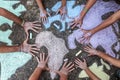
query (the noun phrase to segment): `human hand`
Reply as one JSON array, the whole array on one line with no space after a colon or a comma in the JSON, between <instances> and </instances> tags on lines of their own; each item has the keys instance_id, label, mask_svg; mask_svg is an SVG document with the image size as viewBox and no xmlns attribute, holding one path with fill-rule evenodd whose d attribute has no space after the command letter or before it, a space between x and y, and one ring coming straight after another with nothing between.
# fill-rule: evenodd
<instances>
[{"instance_id":1,"label":"human hand","mask_svg":"<svg viewBox=\"0 0 120 80\"><path fill-rule=\"evenodd\" d=\"M20 47L20 51L27 53L36 54L34 53L39 53L39 50L36 46L38 45L34 44L32 45L27 43L27 41L26 39Z\"/></svg>"},{"instance_id":2,"label":"human hand","mask_svg":"<svg viewBox=\"0 0 120 80\"><path fill-rule=\"evenodd\" d=\"M87 56L98 55L100 53L90 45L86 45L88 46L84 47L84 51L89 53L89 55Z\"/></svg>"},{"instance_id":3,"label":"human hand","mask_svg":"<svg viewBox=\"0 0 120 80\"><path fill-rule=\"evenodd\" d=\"M75 65L71 62L70 61L67 65L67 62L65 62L60 70L61 71L55 71L56 73L60 75L61 78L67 78L69 72L73 71L75 68L73 68L74 66Z\"/></svg>"},{"instance_id":4,"label":"human hand","mask_svg":"<svg viewBox=\"0 0 120 80\"><path fill-rule=\"evenodd\" d=\"M61 17L61 20L65 20L65 18L67 14L67 10L66 6L61 6L63 7L60 7L56 13L56 14L60 13Z\"/></svg>"},{"instance_id":5,"label":"human hand","mask_svg":"<svg viewBox=\"0 0 120 80\"><path fill-rule=\"evenodd\" d=\"M80 17L80 16L75 17L77 18L73 18L75 19L68 24L73 27L70 28L73 29L76 27L80 27L79 28L81 27L83 23L83 19L81 18Z\"/></svg>"},{"instance_id":6,"label":"human hand","mask_svg":"<svg viewBox=\"0 0 120 80\"><path fill-rule=\"evenodd\" d=\"M38 67L41 68L43 70L49 70L46 65L48 61L49 57L47 56L45 59L45 53L40 53L40 57L39 55L40 59L37 57L36 57L38 64L37 68Z\"/></svg>"},{"instance_id":7,"label":"human hand","mask_svg":"<svg viewBox=\"0 0 120 80\"><path fill-rule=\"evenodd\" d=\"M50 16L50 12L49 14L46 10L40 10L40 18L41 22L45 24L46 23L48 23L48 20L47 15Z\"/></svg>"},{"instance_id":8,"label":"human hand","mask_svg":"<svg viewBox=\"0 0 120 80\"><path fill-rule=\"evenodd\" d=\"M28 37L28 30L31 30L37 33L39 33L40 28L41 30L41 25L42 24L38 23L38 21L33 21L35 22L25 22L23 26L25 31Z\"/></svg>"},{"instance_id":9,"label":"human hand","mask_svg":"<svg viewBox=\"0 0 120 80\"><path fill-rule=\"evenodd\" d=\"M79 40L81 44L86 44L84 45L89 44L90 39L92 35L91 31L89 30L87 30L81 29L83 33L83 36L79 39L81 40Z\"/></svg>"},{"instance_id":10,"label":"human hand","mask_svg":"<svg viewBox=\"0 0 120 80\"><path fill-rule=\"evenodd\" d=\"M75 62L77 65L76 66L84 70L87 69L87 66L85 58L83 62L79 59L77 58L75 61Z\"/></svg>"}]
</instances>

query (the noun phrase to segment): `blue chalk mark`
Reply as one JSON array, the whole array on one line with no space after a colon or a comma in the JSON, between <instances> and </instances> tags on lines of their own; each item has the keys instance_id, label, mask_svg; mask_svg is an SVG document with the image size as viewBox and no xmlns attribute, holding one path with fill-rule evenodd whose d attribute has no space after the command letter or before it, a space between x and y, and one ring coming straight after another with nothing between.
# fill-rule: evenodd
<instances>
[{"instance_id":1,"label":"blue chalk mark","mask_svg":"<svg viewBox=\"0 0 120 80\"><path fill-rule=\"evenodd\" d=\"M62 24L62 28L58 31L62 32L63 31L67 31L65 30L70 28L69 27L68 25L66 29L65 23L67 22L67 23L73 20L72 17L73 18L79 15L82 10L84 6L84 5L77 6L73 8L72 8L75 3L75 1L67 1L67 6L66 4L68 12L68 16L71 17L71 19L69 18L68 17L63 21L64 20L60 20L60 16L61 17L58 13L58 15L51 16L53 17L48 17L49 21L49 23L45 24L44 25L46 29L50 28L52 23L55 21L60 21ZM58 12L56 11L60 8L61 4L61 1L58 2L53 6L51 10L54 12ZM73 16L73 14L74 14L74 15Z\"/></svg>"}]
</instances>

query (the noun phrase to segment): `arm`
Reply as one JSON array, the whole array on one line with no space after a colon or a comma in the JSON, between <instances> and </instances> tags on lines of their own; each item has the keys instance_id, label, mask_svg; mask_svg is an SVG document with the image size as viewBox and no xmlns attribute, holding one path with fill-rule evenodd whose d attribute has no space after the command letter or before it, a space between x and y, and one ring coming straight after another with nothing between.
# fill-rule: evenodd
<instances>
[{"instance_id":1,"label":"arm","mask_svg":"<svg viewBox=\"0 0 120 80\"><path fill-rule=\"evenodd\" d=\"M115 66L120 68L120 60L118 59L116 59L110 56L105 53L95 50L92 46L87 46L83 49L90 54L89 55L89 56L94 55L96 55L102 58Z\"/></svg>"},{"instance_id":2,"label":"arm","mask_svg":"<svg viewBox=\"0 0 120 80\"><path fill-rule=\"evenodd\" d=\"M22 23L22 19L18 17L12 13L5 9L1 8L0 9L0 16L2 16L7 18L19 24L20 26Z\"/></svg>"},{"instance_id":3,"label":"arm","mask_svg":"<svg viewBox=\"0 0 120 80\"><path fill-rule=\"evenodd\" d=\"M30 77L29 80L38 80L40 75L41 75L41 73L42 71L47 69L48 70L47 66L46 66L48 59L48 55L46 59L45 58L45 53L40 53L40 59L37 58L39 57L36 57L38 64L37 68L36 68Z\"/></svg>"},{"instance_id":4,"label":"arm","mask_svg":"<svg viewBox=\"0 0 120 80\"><path fill-rule=\"evenodd\" d=\"M119 19L120 19L120 10L118 11L111 16L107 19L104 21L99 25L95 28L89 31L93 34L107 27L115 22Z\"/></svg>"},{"instance_id":5,"label":"arm","mask_svg":"<svg viewBox=\"0 0 120 80\"><path fill-rule=\"evenodd\" d=\"M84 70L85 70L85 71L92 80L100 80L93 72L92 73L88 67L87 66L85 58L83 63L80 59L77 58L75 61L75 62L79 68L80 68Z\"/></svg>"},{"instance_id":6,"label":"arm","mask_svg":"<svg viewBox=\"0 0 120 80\"><path fill-rule=\"evenodd\" d=\"M76 27L77 25L77 27L81 27L81 26L83 22L83 20L86 14L93 5L95 4L96 0L88 0L87 3L84 8L81 12L80 15L75 18L74 21L70 22L70 26L72 26L72 29Z\"/></svg>"},{"instance_id":7,"label":"arm","mask_svg":"<svg viewBox=\"0 0 120 80\"><path fill-rule=\"evenodd\" d=\"M61 4L62 7L66 6L66 0L62 0L62 6Z\"/></svg>"},{"instance_id":8,"label":"arm","mask_svg":"<svg viewBox=\"0 0 120 80\"><path fill-rule=\"evenodd\" d=\"M96 0L88 0L87 4L85 6L80 15L80 19L83 19L84 18L86 14L93 5L95 4Z\"/></svg>"},{"instance_id":9,"label":"arm","mask_svg":"<svg viewBox=\"0 0 120 80\"><path fill-rule=\"evenodd\" d=\"M38 33L41 28L35 26L42 26L36 22L26 22L12 13L5 9L1 8L0 9L0 16L2 16L11 20L15 22L23 27L28 37L28 30L32 30L37 33Z\"/></svg>"},{"instance_id":10,"label":"arm","mask_svg":"<svg viewBox=\"0 0 120 80\"><path fill-rule=\"evenodd\" d=\"M42 0L36 0L37 3L41 11L42 9L42 11L45 10L42 3Z\"/></svg>"},{"instance_id":11,"label":"arm","mask_svg":"<svg viewBox=\"0 0 120 80\"><path fill-rule=\"evenodd\" d=\"M74 64L71 63L73 62L69 62L67 65L67 62L65 62L60 70L61 71L55 71L56 73L60 75L60 80L68 80L68 76L69 72L73 71L74 70L73 66L74 68Z\"/></svg>"},{"instance_id":12,"label":"arm","mask_svg":"<svg viewBox=\"0 0 120 80\"><path fill-rule=\"evenodd\" d=\"M27 40L25 40L22 45L18 46L0 46L0 53L4 53L15 52L19 52L32 53L38 53L39 51L39 50L34 43L33 45L27 43Z\"/></svg>"},{"instance_id":13,"label":"arm","mask_svg":"<svg viewBox=\"0 0 120 80\"><path fill-rule=\"evenodd\" d=\"M11 52L16 52L20 51L20 46L0 46L0 53L4 53Z\"/></svg>"}]
</instances>

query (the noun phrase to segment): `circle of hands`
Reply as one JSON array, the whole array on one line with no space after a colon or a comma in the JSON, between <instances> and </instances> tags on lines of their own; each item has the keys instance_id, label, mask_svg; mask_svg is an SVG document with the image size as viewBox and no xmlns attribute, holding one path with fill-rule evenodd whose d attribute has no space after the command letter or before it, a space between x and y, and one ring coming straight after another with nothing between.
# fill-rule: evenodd
<instances>
[{"instance_id":1,"label":"circle of hands","mask_svg":"<svg viewBox=\"0 0 120 80\"><path fill-rule=\"evenodd\" d=\"M45 53L39 53L39 57L35 56L36 55L32 54L36 59L38 63L37 67L41 69L42 70L52 71L56 73L62 77L65 77L66 78L68 74L74 70L76 68L80 68L84 70L85 70L89 67L87 67L87 63L85 59L83 59L83 61L78 58L76 58L73 62L69 62L65 61L63 64L62 68L59 70L53 70L49 69L47 65L49 58L49 56L46 56ZM89 53L88 56L98 55L97 54L97 50L92 47L91 45L88 45L84 47L84 51L85 51Z\"/></svg>"}]
</instances>

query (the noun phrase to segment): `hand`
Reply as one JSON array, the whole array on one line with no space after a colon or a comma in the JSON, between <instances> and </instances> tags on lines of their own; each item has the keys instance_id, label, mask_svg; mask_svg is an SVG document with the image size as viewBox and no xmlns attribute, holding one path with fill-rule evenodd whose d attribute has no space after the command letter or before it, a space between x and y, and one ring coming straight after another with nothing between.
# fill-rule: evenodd
<instances>
[{"instance_id":1,"label":"hand","mask_svg":"<svg viewBox=\"0 0 120 80\"><path fill-rule=\"evenodd\" d=\"M100 53L90 45L89 45L85 47L84 46L84 51L89 53L89 55L87 56L98 55Z\"/></svg>"},{"instance_id":2,"label":"hand","mask_svg":"<svg viewBox=\"0 0 120 80\"><path fill-rule=\"evenodd\" d=\"M75 63L78 65L76 66L84 70L87 69L87 66L85 58L83 63L80 59L77 58L75 61Z\"/></svg>"},{"instance_id":3,"label":"hand","mask_svg":"<svg viewBox=\"0 0 120 80\"><path fill-rule=\"evenodd\" d=\"M50 16L50 12L49 14L46 10L40 10L40 18L41 22L45 24L46 23L48 23L47 15Z\"/></svg>"},{"instance_id":4,"label":"hand","mask_svg":"<svg viewBox=\"0 0 120 80\"><path fill-rule=\"evenodd\" d=\"M33 21L35 22L25 22L23 26L25 31L28 37L28 30L31 30L37 33L39 33L39 30L42 28L40 26L42 25L38 24L38 21Z\"/></svg>"},{"instance_id":5,"label":"hand","mask_svg":"<svg viewBox=\"0 0 120 80\"><path fill-rule=\"evenodd\" d=\"M83 31L83 36L84 37L80 38L80 43L83 44L89 44L90 39L92 35L91 31L89 30L80 29Z\"/></svg>"},{"instance_id":6,"label":"hand","mask_svg":"<svg viewBox=\"0 0 120 80\"><path fill-rule=\"evenodd\" d=\"M40 60L37 56L36 58L38 63L38 66L37 67L41 68L43 70L48 70L48 69L46 65L48 61L49 57L48 59L48 55L45 59L45 53L40 53Z\"/></svg>"},{"instance_id":7,"label":"hand","mask_svg":"<svg viewBox=\"0 0 120 80\"><path fill-rule=\"evenodd\" d=\"M31 45L27 43L27 41L26 39L20 47L22 52L34 54L32 53L39 53L39 49L35 46L38 46L35 44Z\"/></svg>"},{"instance_id":8,"label":"hand","mask_svg":"<svg viewBox=\"0 0 120 80\"><path fill-rule=\"evenodd\" d=\"M79 27L80 28L81 27L83 23L83 19L80 18L80 16L77 16L74 20L69 23L70 26L73 26L70 28L74 29L75 27Z\"/></svg>"},{"instance_id":9,"label":"hand","mask_svg":"<svg viewBox=\"0 0 120 80\"><path fill-rule=\"evenodd\" d=\"M61 17L61 20L65 20L65 18L67 14L67 10L66 6L61 6L63 7L60 7L56 13L56 14L60 13Z\"/></svg>"},{"instance_id":10,"label":"hand","mask_svg":"<svg viewBox=\"0 0 120 80\"><path fill-rule=\"evenodd\" d=\"M65 62L62 67L60 71L54 71L59 74L61 78L65 77L66 78L69 72L73 71L74 70L73 66L74 68L74 64L71 63L73 62L71 62L67 64L67 62Z\"/></svg>"}]
</instances>

